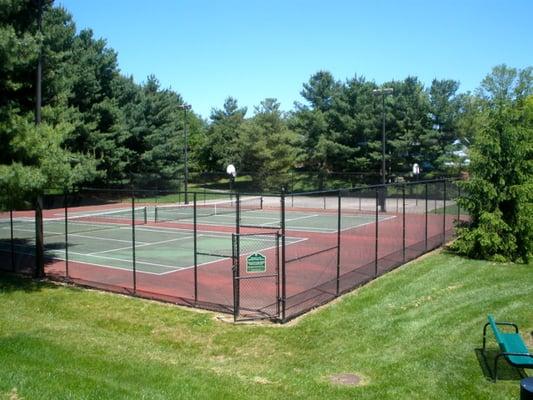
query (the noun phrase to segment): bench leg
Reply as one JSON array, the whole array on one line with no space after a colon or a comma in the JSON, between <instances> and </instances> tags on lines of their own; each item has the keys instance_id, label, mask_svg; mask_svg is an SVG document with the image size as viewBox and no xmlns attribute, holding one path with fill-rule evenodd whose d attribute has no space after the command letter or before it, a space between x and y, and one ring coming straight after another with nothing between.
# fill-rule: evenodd
<instances>
[{"instance_id":1,"label":"bench leg","mask_svg":"<svg viewBox=\"0 0 533 400\"><path fill-rule=\"evenodd\" d=\"M490 324L486 323L484 326L483 331L483 344L482 351L484 355L486 352L486 332L487 326Z\"/></svg>"},{"instance_id":2,"label":"bench leg","mask_svg":"<svg viewBox=\"0 0 533 400\"><path fill-rule=\"evenodd\" d=\"M499 356L500 358L501 354L498 354L495 359L494 366L494 379L493 377L494 384L497 380L497 371Z\"/></svg>"}]
</instances>

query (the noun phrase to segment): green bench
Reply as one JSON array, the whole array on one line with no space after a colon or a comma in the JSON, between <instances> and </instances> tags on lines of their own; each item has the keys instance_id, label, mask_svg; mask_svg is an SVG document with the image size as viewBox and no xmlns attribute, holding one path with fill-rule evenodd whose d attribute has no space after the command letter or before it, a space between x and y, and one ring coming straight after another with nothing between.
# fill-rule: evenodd
<instances>
[{"instance_id":1,"label":"green bench","mask_svg":"<svg viewBox=\"0 0 533 400\"><path fill-rule=\"evenodd\" d=\"M486 335L487 327L490 326L494 334L496 340L500 348L500 353L497 354L494 363L494 383L497 379L497 371L498 361L500 357L504 357L508 363L515 367L525 369L529 369L533 368L533 356L528 350L520 335L516 324L508 322L497 322L492 315L488 315L488 321L485 325L483 331L483 355L486 360ZM513 333L504 332L499 329L499 326L509 326L514 327L515 332Z\"/></svg>"}]
</instances>

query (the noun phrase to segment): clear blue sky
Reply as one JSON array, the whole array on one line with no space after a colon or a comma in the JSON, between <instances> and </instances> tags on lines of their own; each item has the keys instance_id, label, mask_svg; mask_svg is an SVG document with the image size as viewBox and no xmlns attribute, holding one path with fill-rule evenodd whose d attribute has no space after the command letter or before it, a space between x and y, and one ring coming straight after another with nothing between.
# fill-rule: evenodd
<instances>
[{"instance_id":1,"label":"clear blue sky","mask_svg":"<svg viewBox=\"0 0 533 400\"><path fill-rule=\"evenodd\" d=\"M267 0L56 0L56 5L62 5L72 13L78 29L91 28L97 37L106 39L109 46L118 52L119 67L124 74L133 76L137 82L143 82L149 74L154 74L165 88L169 87L178 92L204 117L208 117L212 107L220 108L226 96L233 96L252 113L253 107L266 97L276 97L284 110L292 110L294 101L303 101L299 94L303 84L314 73L321 69L328 70L340 81L358 74L378 83L415 74L427 85L434 78L449 78L461 81L460 91L474 90L493 66L503 63L519 69L533 64L533 0L366 0Z\"/></svg>"}]
</instances>

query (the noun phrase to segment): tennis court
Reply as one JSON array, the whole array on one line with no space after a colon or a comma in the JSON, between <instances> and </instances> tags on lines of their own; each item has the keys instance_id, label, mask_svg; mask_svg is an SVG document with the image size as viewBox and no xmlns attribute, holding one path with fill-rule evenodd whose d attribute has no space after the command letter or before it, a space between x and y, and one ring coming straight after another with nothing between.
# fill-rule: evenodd
<instances>
[{"instance_id":1,"label":"tennis court","mask_svg":"<svg viewBox=\"0 0 533 400\"><path fill-rule=\"evenodd\" d=\"M80 191L50 198L49 205L42 208L42 219L34 209L0 213L0 257L11 271L24 271L41 264L46 276L87 286L203 308L233 313L235 319L266 318L284 321L298 315L380 275L438 246L452 237L454 221L464 218L455 204L455 187L445 180L413 185L391 185L381 205L379 187L328 192L246 195L239 193L219 193L219 200L198 201L197 193L192 193L190 204L171 203L167 192L157 195L100 189Z\"/></svg>"}]
</instances>

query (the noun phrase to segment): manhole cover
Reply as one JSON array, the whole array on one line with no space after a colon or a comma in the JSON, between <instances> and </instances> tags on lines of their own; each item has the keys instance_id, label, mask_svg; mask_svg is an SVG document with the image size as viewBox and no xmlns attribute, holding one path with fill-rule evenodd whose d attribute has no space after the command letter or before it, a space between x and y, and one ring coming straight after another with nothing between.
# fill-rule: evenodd
<instances>
[{"instance_id":1,"label":"manhole cover","mask_svg":"<svg viewBox=\"0 0 533 400\"><path fill-rule=\"evenodd\" d=\"M330 381L335 384L352 386L356 386L361 382L361 378L358 375L350 373L342 373L340 374L331 375L330 377Z\"/></svg>"}]
</instances>

